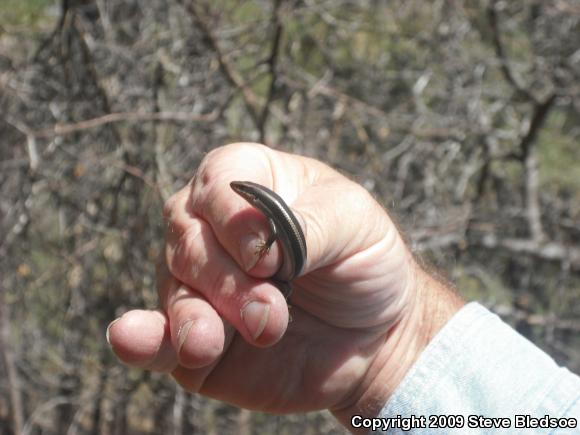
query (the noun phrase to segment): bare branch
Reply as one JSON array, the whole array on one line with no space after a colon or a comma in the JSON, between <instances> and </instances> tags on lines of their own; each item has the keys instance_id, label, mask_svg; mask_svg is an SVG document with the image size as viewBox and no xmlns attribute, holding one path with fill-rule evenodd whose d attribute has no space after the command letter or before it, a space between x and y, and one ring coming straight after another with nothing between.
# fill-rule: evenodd
<instances>
[{"instance_id":1,"label":"bare branch","mask_svg":"<svg viewBox=\"0 0 580 435\"><path fill-rule=\"evenodd\" d=\"M283 30L282 23L280 17L280 8L283 0L276 0L273 9L272 16L272 20L274 28L271 51L267 63L270 76L270 84L264 105L259 119L258 126L261 142L265 142L265 131L269 113L270 113L270 104L272 103L276 89L277 75L277 64L279 56Z\"/></svg>"},{"instance_id":2,"label":"bare branch","mask_svg":"<svg viewBox=\"0 0 580 435\"><path fill-rule=\"evenodd\" d=\"M216 120L219 114L219 110L215 110L207 114L200 115L183 112L129 112L113 113L82 121L76 123L62 124L57 124L52 128L40 130L33 134L37 137L46 137L61 136L84 130L100 127L111 123L128 122L137 122L160 121L185 123L194 122L212 122Z\"/></svg>"},{"instance_id":3,"label":"bare branch","mask_svg":"<svg viewBox=\"0 0 580 435\"><path fill-rule=\"evenodd\" d=\"M497 0L491 0L487 10L487 16L492 32L492 39L495 52L500 64L500 68L503 75L507 82L515 89L516 93L523 97L527 100L536 101L535 97L521 84L519 82L509 65L509 61L502 41L500 33L498 15L496 9Z\"/></svg>"},{"instance_id":4,"label":"bare branch","mask_svg":"<svg viewBox=\"0 0 580 435\"><path fill-rule=\"evenodd\" d=\"M11 321L9 317L9 302L6 297L6 292L2 280L0 280L0 356L6 371L6 381L11 409L11 417L14 433L21 433L24 426L24 407L22 393L22 387L17 368L17 356L14 347L14 342L12 338L12 328Z\"/></svg>"},{"instance_id":5,"label":"bare branch","mask_svg":"<svg viewBox=\"0 0 580 435\"><path fill-rule=\"evenodd\" d=\"M517 308L504 305L499 305L491 308L494 312L502 317L506 317L518 321L523 321L532 326L539 326L553 328L560 330L580 333L580 321L573 319L560 319L552 315L545 315L530 313Z\"/></svg>"},{"instance_id":6,"label":"bare branch","mask_svg":"<svg viewBox=\"0 0 580 435\"><path fill-rule=\"evenodd\" d=\"M522 139L520 146L524 166L526 197L526 211L532 239L540 242L545 236L541 221L541 208L539 194L540 185L538 164L533 147L539 132L546 120L550 109L553 105L555 101L555 96L553 93L546 101L535 105L533 114L527 132Z\"/></svg>"},{"instance_id":7,"label":"bare branch","mask_svg":"<svg viewBox=\"0 0 580 435\"><path fill-rule=\"evenodd\" d=\"M240 90L247 109L256 126L260 126L260 99L256 96L251 88L239 73L231 62L227 58L220 45L218 39L208 24L208 17L202 17L196 9L194 1L178 0L186 9L205 35L216 55L222 72L231 85Z\"/></svg>"},{"instance_id":8,"label":"bare branch","mask_svg":"<svg viewBox=\"0 0 580 435\"><path fill-rule=\"evenodd\" d=\"M525 161L537 137L540 130L544 124L551 108L555 102L556 98L556 94L551 94L542 102L537 102L534 106L528 129L521 141L519 147L521 152L520 157L522 161Z\"/></svg>"}]
</instances>

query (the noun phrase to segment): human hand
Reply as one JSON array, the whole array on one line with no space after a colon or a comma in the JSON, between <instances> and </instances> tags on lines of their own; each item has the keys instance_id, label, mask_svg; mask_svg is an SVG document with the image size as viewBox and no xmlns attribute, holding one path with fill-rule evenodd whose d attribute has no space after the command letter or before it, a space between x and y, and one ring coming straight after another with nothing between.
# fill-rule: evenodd
<instances>
[{"instance_id":1,"label":"human hand","mask_svg":"<svg viewBox=\"0 0 580 435\"><path fill-rule=\"evenodd\" d=\"M236 144L216 149L205 157L192 181L169 200L164 208L167 228L165 257L158 270L159 311L130 311L109 326L108 337L115 353L128 364L159 371L169 371L184 388L243 407L281 414L329 408L344 423L354 412L370 416L378 412L431 338L461 305L461 301L418 266L387 213L365 189L316 160L280 152L256 144ZM283 257L277 244L261 259L255 256L256 247L270 232L266 219L229 188L232 180L250 180L275 190L293 208L307 237L308 257L302 275L293 282L294 292L291 301L291 323L286 301L269 279L279 268Z\"/></svg>"}]
</instances>

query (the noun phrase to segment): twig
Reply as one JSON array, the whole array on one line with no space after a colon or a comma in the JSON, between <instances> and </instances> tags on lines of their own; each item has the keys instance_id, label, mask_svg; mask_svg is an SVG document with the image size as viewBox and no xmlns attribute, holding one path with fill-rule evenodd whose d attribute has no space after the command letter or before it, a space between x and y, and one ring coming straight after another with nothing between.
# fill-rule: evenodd
<instances>
[{"instance_id":1,"label":"twig","mask_svg":"<svg viewBox=\"0 0 580 435\"><path fill-rule=\"evenodd\" d=\"M282 37L283 32L283 28L280 17L280 7L282 3L282 0L276 0L273 9L272 16L272 20L274 24L274 31L271 52L267 62L270 78L270 84L265 102L258 122L258 126L261 142L265 142L265 131L268 118L270 111L270 106L273 100L276 89L277 75L277 64L279 56Z\"/></svg>"},{"instance_id":2,"label":"twig","mask_svg":"<svg viewBox=\"0 0 580 435\"><path fill-rule=\"evenodd\" d=\"M326 83L329 79L325 76L321 78L317 78L303 70L297 69L300 75L300 77L305 83L300 82L284 77L284 81L293 87L300 88L309 87L308 89L304 89L308 98L312 98L316 96L321 95L342 101L347 104L348 108L355 108L375 117L383 119L389 123L392 117L384 110L365 101L344 92ZM446 128L419 128L412 122L399 125L384 125L394 132L398 132L407 133L423 139L431 139L435 140L440 139L453 139L459 141L465 140L464 134L459 128L458 124L456 129Z\"/></svg>"},{"instance_id":3,"label":"twig","mask_svg":"<svg viewBox=\"0 0 580 435\"><path fill-rule=\"evenodd\" d=\"M533 115L527 132L520 143L520 148L524 166L526 197L526 212L532 238L539 241L545 237L541 221L541 210L539 194L539 190L540 186L538 164L533 147L540 129L546 121L549 111L555 100L555 94L552 94L546 101L535 105Z\"/></svg>"},{"instance_id":4,"label":"twig","mask_svg":"<svg viewBox=\"0 0 580 435\"><path fill-rule=\"evenodd\" d=\"M78 131L96 128L108 124L122 122L139 122L156 121L179 122L185 123L190 122L211 122L218 118L219 112L217 109L207 114L199 115L183 112L123 112L111 113L94 118L74 123L58 124L51 128L40 130L32 134L37 137L49 137L67 135Z\"/></svg>"},{"instance_id":5,"label":"twig","mask_svg":"<svg viewBox=\"0 0 580 435\"><path fill-rule=\"evenodd\" d=\"M572 246L566 246L561 243L555 242L548 242L544 243L531 239L503 238L499 239L495 234L488 234L479 241L474 243L489 248L501 248L509 251L515 254L525 254L545 260L554 261L569 261L570 267L575 269L580 270L580 249Z\"/></svg>"},{"instance_id":6,"label":"twig","mask_svg":"<svg viewBox=\"0 0 580 435\"><path fill-rule=\"evenodd\" d=\"M520 157L521 161L524 162L528 156L541 128L544 124L548 114L556 99L556 94L551 94L542 102L536 102L530 122L529 128L528 128L526 133L522 139L519 147L521 152Z\"/></svg>"},{"instance_id":7,"label":"twig","mask_svg":"<svg viewBox=\"0 0 580 435\"><path fill-rule=\"evenodd\" d=\"M488 20L492 31L492 40L496 55L500 62L500 69L507 82L517 91L515 92L527 100L536 101L536 98L523 86L519 83L515 75L509 66L509 62L506 53L500 34L498 15L496 9L496 0L492 0L487 9Z\"/></svg>"},{"instance_id":8,"label":"twig","mask_svg":"<svg viewBox=\"0 0 580 435\"><path fill-rule=\"evenodd\" d=\"M55 27L48 37L40 44L35 53L33 57L33 62L38 62L39 58L42 53L48 46L54 38L62 32L69 12L70 6L70 0L61 0L60 12L60 16L58 21Z\"/></svg>"},{"instance_id":9,"label":"twig","mask_svg":"<svg viewBox=\"0 0 580 435\"><path fill-rule=\"evenodd\" d=\"M580 332L580 323L578 320L570 319L558 319L553 316L529 313L523 310L512 307L501 305L491 308L493 312L503 317L508 317L518 321L523 321L532 326L540 326L547 327L574 332Z\"/></svg>"},{"instance_id":10,"label":"twig","mask_svg":"<svg viewBox=\"0 0 580 435\"><path fill-rule=\"evenodd\" d=\"M434 228L412 231L410 235L415 250L420 251L431 249L441 249L454 246L464 245L467 237L469 246L506 251L515 257L525 255L547 261L566 262L571 270L580 271L580 248L573 246L568 246L559 242L520 238L503 238L494 233L489 232L481 236L465 230L471 217L469 209L466 214L458 219ZM482 228L487 227L493 228L494 224L482 224L477 225Z\"/></svg>"},{"instance_id":11,"label":"twig","mask_svg":"<svg viewBox=\"0 0 580 435\"><path fill-rule=\"evenodd\" d=\"M250 116L257 127L260 125L260 100L255 94L250 87L236 69L232 63L228 60L221 47L212 29L209 27L207 18L200 15L194 5L195 1L178 0L191 16L202 31L206 37L211 47L216 54L219 65L222 72L231 85L240 90L245 104Z\"/></svg>"},{"instance_id":12,"label":"twig","mask_svg":"<svg viewBox=\"0 0 580 435\"><path fill-rule=\"evenodd\" d=\"M26 149L28 156L29 167L32 173L37 170L39 163L39 155L36 141L36 137L34 133L28 126L21 122L8 116L6 116L3 120L22 134L25 135L27 140L26 145Z\"/></svg>"}]
</instances>

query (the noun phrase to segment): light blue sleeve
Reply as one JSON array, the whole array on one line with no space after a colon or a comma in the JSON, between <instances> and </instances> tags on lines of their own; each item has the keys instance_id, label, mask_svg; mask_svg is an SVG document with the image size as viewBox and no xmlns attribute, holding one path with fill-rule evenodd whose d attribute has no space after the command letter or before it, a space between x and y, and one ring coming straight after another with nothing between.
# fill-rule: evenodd
<instances>
[{"instance_id":1,"label":"light blue sleeve","mask_svg":"<svg viewBox=\"0 0 580 435\"><path fill-rule=\"evenodd\" d=\"M546 354L478 303L470 303L461 309L435 337L411 369L381 412L373 433L406 434L545 434L580 434L580 378L565 368L560 367ZM358 426L363 423L363 419L352 420ZM541 428L545 424L558 427Z\"/></svg>"}]
</instances>

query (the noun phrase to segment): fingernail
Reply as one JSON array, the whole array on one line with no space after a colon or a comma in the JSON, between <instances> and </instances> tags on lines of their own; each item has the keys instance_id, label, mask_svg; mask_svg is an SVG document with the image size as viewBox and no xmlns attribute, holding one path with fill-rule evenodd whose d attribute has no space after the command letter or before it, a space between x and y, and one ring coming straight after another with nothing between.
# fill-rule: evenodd
<instances>
[{"instance_id":1,"label":"fingernail","mask_svg":"<svg viewBox=\"0 0 580 435\"><path fill-rule=\"evenodd\" d=\"M108 344L110 345L110 329L114 323L115 323L121 319L119 318L118 318L109 323L108 327L107 325L106 334L106 339Z\"/></svg>"},{"instance_id":2,"label":"fingernail","mask_svg":"<svg viewBox=\"0 0 580 435\"><path fill-rule=\"evenodd\" d=\"M244 306L241 311L241 316L253 340L257 340L264 330L268 320L270 308L270 305L256 301L252 301Z\"/></svg>"},{"instance_id":3,"label":"fingernail","mask_svg":"<svg viewBox=\"0 0 580 435\"><path fill-rule=\"evenodd\" d=\"M178 350L177 348L178 355L187 337L190 330L193 325L193 320L188 320L181 325L178 331Z\"/></svg>"},{"instance_id":4,"label":"fingernail","mask_svg":"<svg viewBox=\"0 0 580 435\"><path fill-rule=\"evenodd\" d=\"M263 242L261 238L254 234L249 234L241 238L241 252L243 265L246 272L252 269L256 265L260 258L256 253L259 245Z\"/></svg>"}]
</instances>

